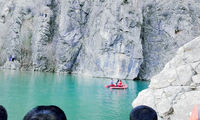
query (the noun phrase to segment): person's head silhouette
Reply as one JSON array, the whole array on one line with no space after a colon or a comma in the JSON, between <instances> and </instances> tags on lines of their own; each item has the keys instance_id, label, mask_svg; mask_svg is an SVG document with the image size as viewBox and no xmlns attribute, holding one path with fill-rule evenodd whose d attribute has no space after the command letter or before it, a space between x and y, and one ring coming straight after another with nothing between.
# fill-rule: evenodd
<instances>
[{"instance_id":1,"label":"person's head silhouette","mask_svg":"<svg viewBox=\"0 0 200 120\"><path fill-rule=\"evenodd\" d=\"M130 114L130 120L157 120L157 113L153 109L149 107L144 105L139 105L141 106L138 106L133 109L132 110Z\"/></svg>"},{"instance_id":2,"label":"person's head silhouette","mask_svg":"<svg viewBox=\"0 0 200 120\"><path fill-rule=\"evenodd\" d=\"M1 105L0 106L0 120L7 120L7 115L8 117L6 109Z\"/></svg>"},{"instance_id":3,"label":"person's head silhouette","mask_svg":"<svg viewBox=\"0 0 200 120\"><path fill-rule=\"evenodd\" d=\"M55 106L38 106L34 108L25 115L23 120L67 120L67 119L63 110L62 111L59 107Z\"/></svg>"}]
</instances>

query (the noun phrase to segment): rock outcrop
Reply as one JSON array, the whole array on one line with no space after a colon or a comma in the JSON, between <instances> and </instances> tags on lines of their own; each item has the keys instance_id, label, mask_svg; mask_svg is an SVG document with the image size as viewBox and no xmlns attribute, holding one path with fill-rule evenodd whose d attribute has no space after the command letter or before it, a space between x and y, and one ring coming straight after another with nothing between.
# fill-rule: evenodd
<instances>
[{"instance_id":1,"label":"rock outcrop","mask_svg":"<svg viewBox=\"0 0 200 120\"><path fill-rule=\"evenodd\" d=\"M157 75L152 78L148 89L145 90L140 93L139 94L137 98L133 103L133 107L142 104L147 105L152 107L157 111L160 118L160 120L185 120L189 119L189 116L195 104L199 105L200 103L199 98L200 100L200 51L200 37L198 37L185 45L179 49L176 55L171 61L167 63L163 70Z\"/></svg>"},{"instance_id":2,"label":"rock outcrop","mask_svg":"<svg viewBox=\"0 0 200 120\"><path fill-rule=\"evenodd\" d=\"M0 68L2 69L6 69L15 70L19 70L20 68L20 63L17 61L8 61L4 64L5 65Z\"/></svg>"},{"instance_id":3,"label":"rock outcrop","mask_svg":"<svg viewBox=\"0 0 200 120\"><path fill-rule=\"evenodd\" d=\"M17 60L20 64L20 69L27 70L61 72L84 74L99 77L110 77L126 79L132 79L136 78L145 79L149 79L154 75L161 71L166 63L174 56L174 51L195 37L200 34L199 26L200 21L199 7L200 1L192 0L185 1L181 0L148 0L150 1L143 0L141 1L135 0L51 0L0 0L0 66L4 65L10 55L17 56Z\"/></svg>"}]
</instances>

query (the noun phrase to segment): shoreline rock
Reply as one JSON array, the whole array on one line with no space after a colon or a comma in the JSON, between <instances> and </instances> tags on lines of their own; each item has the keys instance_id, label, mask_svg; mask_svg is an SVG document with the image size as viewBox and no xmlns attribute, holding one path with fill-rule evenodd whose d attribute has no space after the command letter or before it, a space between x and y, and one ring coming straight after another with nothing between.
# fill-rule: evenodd
<instances>
[{"instance_id":1,"label":"shoreline rock","mask_svg":"<svg viewBox=\"0 0 200 120\"><path fill-rule=\"evenodd\" d=\"M186 44L178 50L176 55L171 61L167 63L162 71L151 79L151 84L150 82L149 88L139 93L138 97L133 101L132 106L134 107L142 104L150 106L156 110L159 116L159 120L184 120L189 119L189 115L195 104L200 105L200 100L199 102L200 96L200 86L199 79L200 71L199 73L200 59L200 37L199 37Z\"/></svg>"}]
</instances>

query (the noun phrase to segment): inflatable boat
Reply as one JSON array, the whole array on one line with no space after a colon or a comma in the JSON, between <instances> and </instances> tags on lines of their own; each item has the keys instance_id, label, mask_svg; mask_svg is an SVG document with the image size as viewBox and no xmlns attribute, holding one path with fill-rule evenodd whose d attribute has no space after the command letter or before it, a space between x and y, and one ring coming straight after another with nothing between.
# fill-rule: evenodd
<instances>
[{"instance_id":1,"label":"inflatable boat","mask_svg":"<svg viewBox=\"0 0 200 120\"><path fill-rule=\"evenodd\" d=\"M127 89L128 87L126 83L125 85L123 85L120 87L115 87L117 86L111 87L109 88L112 89Z\"/></svg>"},{"instance_id":2,"label":"inflatable boat","mask_svg":"<svg viewBox=\"0 0 200 120\"><path fill-rule=\"evenodd\" d=\"M106 85L105 88L116 89L127 89L128 88L127 84L125 84L120 87L112 85Z\"/></svg>"}]
</instances>

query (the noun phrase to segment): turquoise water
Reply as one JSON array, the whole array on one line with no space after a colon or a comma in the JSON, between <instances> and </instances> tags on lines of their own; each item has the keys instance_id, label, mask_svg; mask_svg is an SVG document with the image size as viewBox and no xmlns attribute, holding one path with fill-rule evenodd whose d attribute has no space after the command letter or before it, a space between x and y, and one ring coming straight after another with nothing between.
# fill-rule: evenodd
<instances>
[{"instance_id":1,"label":"turquoise water","mask_svg":"<svg viewBox=\"0 0 200 120\"><path fill-rule=\"evenodd\" d=\"M45 73L31 72L1 71L0 74L0 103L7 109L8 115L8 120L22 120L24 115L30 110L34 107L38 105L56 105L63 109L66 115L68 120L128 120L131 109L131 103L136 97L139 92L147 87L149 83L140 81L121 81L124 83L128 84L129 88L126 90L111 90L104 88L104 85L109 83L109 79L83 77L60 74Z\"/></svg>"}]
</instances>

